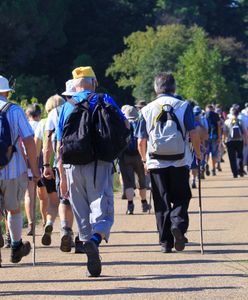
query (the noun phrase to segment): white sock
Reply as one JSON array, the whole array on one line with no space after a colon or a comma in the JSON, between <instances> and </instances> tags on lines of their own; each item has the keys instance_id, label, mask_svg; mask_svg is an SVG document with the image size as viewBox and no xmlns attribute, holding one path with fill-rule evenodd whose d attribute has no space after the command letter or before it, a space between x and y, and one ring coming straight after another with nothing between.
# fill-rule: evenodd
<instances>
[{"instance_id":1,"label":"white sock","mask_svg":"<svg viewBox=\"0 0 248 300\"><path fill-rule=\"evenodd\" d=\"M21 240L22 228L23 222L22 218L22 214L20 213L11 215L9 211L8 213L8 224L11 240L13 242L18 242Z\"/></svg>"}]
</instances>

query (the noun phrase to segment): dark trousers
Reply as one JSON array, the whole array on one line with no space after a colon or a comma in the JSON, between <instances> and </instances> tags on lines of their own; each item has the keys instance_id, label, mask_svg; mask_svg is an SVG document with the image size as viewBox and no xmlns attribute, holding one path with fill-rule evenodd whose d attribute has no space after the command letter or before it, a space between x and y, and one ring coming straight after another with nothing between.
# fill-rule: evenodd
<instances>
[{"instance_id":1,"label":"dark trousers","mask_svg":"<svg viewBox=\"0 0 248 300\"><path fill-rule=\"evenodd\" d=\"M237 176L239 172L243 172L243 141L231 141L226 143L231 169L234 176ZM238 170L237 163L237 157L239 160L239 168Z\"/></svg>"},{"instance_id":2,"label":"dark trousers","mask_svg":"<svg viewBox=\"0 0 248 300\"><path fill-rule=\"evenodd\" d=\"M153 194L155 214L156 216L157 226L159 233L159 238L160 244L163 244L167 247L172 248L174 245L174 239L170 229L175 228L179 228L183 234L187 231L189 223L188 210L189 202L192 196L189 184L189 169L185 167L169 167L167 168L150 170L151 176L151 182Z\"/></svg>"}]
</instances>

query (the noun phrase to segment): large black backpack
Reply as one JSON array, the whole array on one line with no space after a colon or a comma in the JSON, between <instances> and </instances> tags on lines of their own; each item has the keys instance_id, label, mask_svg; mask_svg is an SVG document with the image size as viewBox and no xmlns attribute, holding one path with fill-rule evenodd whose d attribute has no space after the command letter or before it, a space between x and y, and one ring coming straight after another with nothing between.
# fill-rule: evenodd
<instances>
[{"instance_id":1,"label":"large black backpack","mask_svg":"<svg viewBox=\"0 0 248 300\"><path fill-rule=\"evenodd\" d=\"M100 160L110 162L114 160L125 150L128 145L130 137L130 130L126 126L125 122L118 111L116 107L111 104L104 101L104 94L98 94L97 104L94 110L92 117L94 136L94 149L97 160Z\"/></svg>"},{"instance_id":2,"label":"large black backpack","mask_svg":"<svg viewBox=\"0 0 248 300\"><path fill-rule=\"evenodd\" d=\"M131 131L126 128L125 122L120 115L117 109L111 104L104 101L104 94L91 94L87 99L79 103L72 103L75 107L73 111L67 119L64 126L62 136L62 160L64 164L82 165L99 160L111 162L118 157L123 150L127 147ZM96 106L93 112L91 112L89 101L95 95L98 97Z\"/></svg>"},{"instance_id":3,"label":"large black backpack","mask_svg":"<svg viewBox=\"0 0 248 300\"><path fill-rule=\"evenodd\" d=\"M7 102L0 110L0 169L3 169L10 161L12 157L14 152L16 152L16 148L15 145L19 137L18 135L17 137L13 144L12 145L11 137L10 126L6 115L7 111L13 104L9 102Z\"/></svg>"},{"instance_id":4,"label":"large black backpack","mask_svg":"<svg viewBox=\"0 0 248 300\"><path fill-rule=\"evenodd\" d=\"M75 165L88 164L94 160L94 153L92 147L92 132L93 134L92 125L92 115L88 99L85 101L78 103L74 100L71 99L70 102L74 107L74 109L67 119L66 119L62 134L62 144L61 148L62 158L62 162L65 164L71 164Z\"/></svg>"}]
</instances>

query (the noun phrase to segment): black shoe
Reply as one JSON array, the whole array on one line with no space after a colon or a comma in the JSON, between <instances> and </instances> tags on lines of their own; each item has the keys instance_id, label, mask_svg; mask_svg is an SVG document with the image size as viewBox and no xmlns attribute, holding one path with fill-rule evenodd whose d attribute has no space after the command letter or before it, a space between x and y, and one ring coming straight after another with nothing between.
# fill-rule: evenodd
<instances>
[{"instance_id":1,"label":"black shoe","mask_svg":"<svg viewBox=\"0 0 248 300\"><path fill-rule=\"evenodd\" d=\"M33 236L33 230L34 232L33 224L32 223L28 225L27 236Z\"/></svg>"},{"instance_id":2,"label":"black shoe","mask_svg":"<svg viewBox=\"0 0 248 300\"><path fill-rule=\"evenodd\" d=\"M221 163L225 162L225 161L222 157L221 159Z\"/></svg>"},{"instance_id":3,"label":"black shoe","mask_svg":"<svg viewBox=\"0 0 248 300\"><path fill-rule=\"evenodd\" d=\"M142 212L144 213L148 212L151 208L151 207L146 200L143 202L142 203Z\"/></svg>"},{"instance_id":4,"label":"black shoe","mask_svg":"<svg viewBox=\"0 0 248 300\"><path fill-rule=\"evenodd\" d=\"M206 175L209 176L210 176L209 165L207 163L206 168Z\"/></svg>"},{"instance_id":5,"label":"black shoe","mask_svg":"<svg viewBox=\"0 0 248 300\"><path fill-rule=\"evenodd\" d=\"M134 204L132 203L128 203L128 205L126 213L128 215L133 215L134 208Z\"/></svg>"},{"instance_id":6,"label":"black shoe","mask_svg":"<svg viewBox=\"0 0 248 300\"><path fill-rule=\"evenodd\" d=\"M220 163L218 163L217 166L217 170L220 172L222 172L222 169Z\"/></svg>"},{"instance_id":7,"label":"black shoe","mask_svg":"<svg viewBox=\"0 0 248 300\"><path fill-rule=\"evenodd\" d=\"M193 181L191 187L193 188L191 189L196 189L197 187L195 181Z\"/></svg>"},{"instance_id":8,"label":"black shoe","mask_svg":"<svg viewBox=\"0 0 248 300\"><path fill-rule=\"evenodd\" d=\"M42 237L41 242L43 245L48 246L51 244L51 235L53 230L53 226L51 225L46 225L44 229L44 232Z\"/></svg>"},{"instance_id":9,"label":"black shoe","mask_svg":"<svg viewBox=\"0 0 248 300\"><path fill-rule=\"evenodd\" d=\"M172 228L171 230L173 237L174 235L175 243L175 249L178 251L183 251L185 247L185 238L181 231L177 228Z\"/></svg>"},{"instance_id":10,"label":"black shoe","mask_svg":"<svg viewBox=\"0 0 248 300\"><path fill-rule=\"evenodd\" d=\"M216 170L214 168L212 171L212 176L216 176Z\"/></svg>"},{"instance_id":11,"label":"black shoe","mask_svg":"<svg viewBox=\"0 0 248 300\"><path fill-rule=\"evenodd\" d=\"M21 244L16 248L11 248L11 262L13 263L17 263L21 261L22 257L26 256L30 253L31 249L31 246L29 242L28 241L22 242L21 240Z\"/></svg>"},{"instance_id":12,"label":"black shoe","mask_svg":"<svg viewBox=\"0 0 248 300\"><path fill-rule=\"evenodd\" d=\"M172 248L164 245L165 244L161 244L161 252L164 253L172 253Z\"/></svg>"},{"instance_id":13,"label":"black shoe","mask_svg":"<svg viewBox=\"0 0 248 300\"><path fill-rule=\"evenodd\" d=\"M85 253L84 244L84 242L79 240L79 238L80 237L76 236L75 241L75 253Z\"/></svg>"},{"instance_id":14,"label":"black shoe","mask_svg":"<svg viewBox=\"0 0 248 300\"><path fill-rule=\"evenodd\" d=\"M234 176L233 174L233 178L237 178L239 176L235 174Z\"/></svg>"},{"instance_id":15,"label":"black shoe","mask_svg":"<svg viewBox=\"0 0 248 300\"><path fill-rule=\"evenodd\" d=\"M0 247L1 249L4 245L4 239L2 233L1 224L0 227Z\"/></svg>"},{"instance_id":16,"label":"black shoe","mask_svg":"<svg viewBox=\"0 0 248 300\"><path fill-rule=\"evenodd\" d=\"M188 238L184 236L184 240L185 244L189 243Z\"/></svg>"},{"instance_id":17,"label":"black shoe","mask_svg":"<svg viewBox=\"0 0 248 300\"><path fill-rule=\"evenodd\" d=\"M5 236L4 243L4 248L10 248L11 246L11 241L10 234L8 231Z\"/></svg>"},{"instance_id":18,"label":"black shoe","mask_svg":"<svg viewBox=\"0 0 248 300\"><path fill-rule=\"evenodd\" d=\"M244 177L244 171L240 170L239 169L238 174L240 177Z\"/></svg>"},{"instance_id":19,"label":"black shoe","mask_svg":"<svg viewBox=\"0 0 248 300\"><path fill-rule=\"evenodd\" d=\"M97 246L92 240L85 242L84 246L85 252L87 256L88 259L87 264L87 268L89 273L88 275L93 277L97 277L100 276L101 272L101 262L99 254L99 251Z\"/></svg>"},{"instance_id":20,"label":"black shoe","mask_svg":"<svg viewBox=\"0 0 248 300\"><path fill-rule=\"evenodd\" d=\"M63 252L71 252L72 242L72 232L71 228L67 227L63 227L65 228L62 228L61 233L61 237L62 235L61 239L60 250Z\"/></svg>"}]
</instances>

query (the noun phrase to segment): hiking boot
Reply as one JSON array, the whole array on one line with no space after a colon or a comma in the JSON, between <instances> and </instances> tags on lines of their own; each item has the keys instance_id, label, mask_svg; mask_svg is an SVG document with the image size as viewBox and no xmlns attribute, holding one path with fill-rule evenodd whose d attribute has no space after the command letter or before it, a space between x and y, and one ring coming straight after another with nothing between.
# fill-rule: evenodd
<instances>
[{"instance_id":1,"label":"hiking boot","mask_svg":"<svg viewBox=\"0 0 248 300\"><path fill-rule=\"evenodd\" d=\"M209 165L207 163L206 168L206 175L209 176L210 176L210 174Z\"/></svg>"},{"instance_id":2,"label":"hiking boot","mask_svg":"<svg viewBox=\"0 0 248 300\"><path fill-rule=\"evenodd\" d=\"M75 253L85 253L84 244L84 242L79 240L79 238L80 237L76 236L75 241Z\"/></svg>"},{"instance_id":3,"label":"hiking boot","mask_svg":"<svg viewBox=\"0 0 248 300\"><path fill-rule=\"evenodd\" d=\"M67 227L63 227L65 228L62 228L61 233L61 239L60 250L63 252L71 252L72 240L72 232L71 228Z\"/></svg>"},{"instance_id":4,"label":"hiking boot","mask_svg":"<svg viewBox=\"0 0 248 300\"><path fill-rule=\"evenodd\" d=\"M238 174L240 177L244 177L244 171L243 170L239 170L238 173Z\"/></svg>"},{"instance_id":5,"label":"hiking boot","mask_svg":"<svg viewBox=\"0 0 248 300\"><path fill-rule=\"evenodd\" d=\"M151 208L151 207L148 203L146 199L145 201L141 203L142 208L142 212L144 213L148 212Z\"/></svg>"},{"instance_id":6,"label":"hiking boot","mask_svg":"<svg viewBox=\"0 0 248 300\"><path fill-rule=\"evenodd\" d=\"M53 226L51 225L46 225L44 229L44 232L42 237L41 242L43 245L48 246L51 244L51 235L53 230Z\"/></svg>"},{"instance_id":7,"label":"hiking boot","mask_svg":"<svg viewBox=\"0 0 248 300\"><path fill-rule=\"evenodd\" d=\"M173 237L174 235L175 245L175 249L178 251L183 251L185 247L185 238L181 231L179 230L181 229L176 228L172 228L171 230Z\"/></svg>"},{"instance_id":8,"label":"hiking boot","mask_svg":"<svg viewBox=\"0 0 248 300\"><path fill-rule=\"evenodd\" d=\"M214 168L212 171L212 176L216 176L216 170Z\"/></svg>"},{"instance_id":9,"label":"hiking boot","mask_svg":"<svg viewBox=\"0 0 248 300\"><path fill-rule=\"evenodd\" d=\"M33 224L32 223L28 225L27 234L27 236L33 236L33 230L34 232Z\"/></svg>"},{"instance_id":10,"label":"hiking boot","mask_svg":"<svg viewBox=\"0 0 248 300\"><path fill-rule=\"evenodd\" d=\"M134 208L134 204L132 203L128 203L126 214L129 215L133 215Z\"/></svg>"},{"instance_id":11,"label":"hiking boot","mask_svg":"<svg viewBox=\"0 0 248 300\"><path fill-rule=\"evenodd\" d=\"M4 248L10 248L11 246L11 241L10 234L8 231L5 236L4 243Z\"/></svg>"},{"instance_id":12,"label":"hiking boot","mask_svg":"<svg viewBox=\"0 0 248 300\"><path fill-rule=\"evenodd\" d=\"M222 169L220 163L218 163L217 166L217 170L220 172L222 172Z\"/></svg>"},{"instance_id":13,"label":"hiking boot","mask_svg":"<svg viewBox=\"0 0 248 300\"><path fill-rule=\"evenodd\" d=\"M161 252L164 253L172 253L172 248L167 246L163 244L161 244Z\"/></svg>"},{"instance_id":14,"label":"hiking boot","mask_svg":"<svg viewBox=\"0 0 248 300\"><path fill-rule=\"evenodd\" d=\"M85 242L84 246L85 252L87 256L88 261L87 262L88 276L96 277L100 276L101 272L101 262L98 248L94 241L88 240L90 241Z\"/></svg>"},{"instance_id":15,"label":"hiking boot","mask_svg":"<svg viewBox=\"0 0 248 300\"><path fill-rule=\"evenodd\" d=\"M193 179L192 186L191 184L192 189L196 189L197 188L196 183Z\"/></svg>"},{"instance_id":16,"label":"hiking boot","mask_svg":"<svg viewBox=\"0 0 248 300\"><path fill-rule=\"evenodd\" d=\"M4 245L4 241L2 233L1 224L0 227L0 247L1 249Z\"/></svg>"},{"instance_id":17,"label":"hiking boot","mask_svg":"<svg viewBox=\"0 0 248 300\"><path fill-rule=\"evenodd\" d=\"M22 257L26 256L30 253L31 249L31 246L29 242L27 241L23 242L21 241L20 245L16 248L11 248L11 262L13 263L17 263L21 261Z\"/></svg>"}]
</instances>

